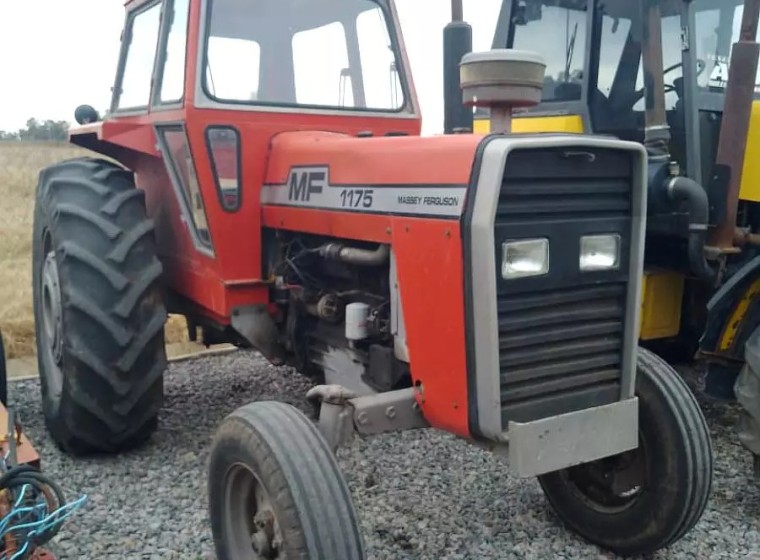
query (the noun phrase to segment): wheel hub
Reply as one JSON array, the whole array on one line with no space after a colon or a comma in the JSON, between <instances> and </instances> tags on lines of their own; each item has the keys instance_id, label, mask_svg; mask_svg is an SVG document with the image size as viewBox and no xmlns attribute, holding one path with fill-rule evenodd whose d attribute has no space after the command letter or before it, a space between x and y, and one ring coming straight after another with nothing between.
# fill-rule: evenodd
<instances>
[{"instance_id":1,"label":"wheel hub","mask_svg":"<svg viewBox=\"0 0 760 560\"><path fill-rule=\"evenodd\" d=\"M619 455L571 468L565 473L583 501L596 510L607 513L624 510L631 506L643 491L647 484L647 452L644 439L640 433L639 448Z\"/></svg>"},{"instance_id":2,"label":"wheel hub","mask_svg":"<svg viewBox=\"0 0 760 560\"><path fill-rule=\"evenodd\" d=\"M230 469L226 478L225 491L226 504L225 511L225 540L234 560L284 560L285 556L282 550L282 535L271 500L257 475L248 467L239 464Z\"/></svg>"},{"instance_id":3,"label":"wheel hub","mask_svg":"<svg viewBox=\"0 0 760 560\"><path fill-rule=\"evenodd\" d=\"M251 535L251 540L254 551L260 556L267 559L275 558L279 547L275 537L275 518L273 513L269 510L265 510L257 513L254 517L254 524L255 532Z\"/></svg>"},{"instance_id":4,"label":"wheel hub","mask_svg":"<svg viewBox=\"0 0 760 560\"><path fill-rule=\"evenodd\" d=\"M42 280L42 307L44 332L47 344L56 365L62 365L63 345L62 308L59 276L55 252L51 250L47 254L43 263Z\"/></svg>"}]
</instances>

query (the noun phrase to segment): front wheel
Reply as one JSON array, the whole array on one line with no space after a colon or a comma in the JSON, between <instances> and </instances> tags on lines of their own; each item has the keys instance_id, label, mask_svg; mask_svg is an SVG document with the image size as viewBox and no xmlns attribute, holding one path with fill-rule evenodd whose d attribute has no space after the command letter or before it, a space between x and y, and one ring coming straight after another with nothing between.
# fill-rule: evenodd
<instances>
[{"instance_id":1,"label":"front wheel","mask_svg":"<svg viewBox=\"0 0 760 560\"><path fill-rule=\"evenodd\" d=\"M365 558L356 515L347 486L330 449L315 425L304 415L292 406L275 402L258 402L241 407L224 420L213 440L208 476L209 511L216 554L219 560L361 560Z\"/></svg>"},{"instance_id":2,"label":"front wheel","mask_svg":"<svg viewBox=\"0 0 760 560\"><path fill-rule=\"evenodd\" d=\"M561 519L573 530L592 543L620 554L630 555L649 554L675 543L694 527L704 512L711 490L713 457L708 427L694 395L675 370L651 352L639 348L636 389L639 400L639 448L623 454L541 476L539 480L548 501Z\"/></svg>"}]
</instances>

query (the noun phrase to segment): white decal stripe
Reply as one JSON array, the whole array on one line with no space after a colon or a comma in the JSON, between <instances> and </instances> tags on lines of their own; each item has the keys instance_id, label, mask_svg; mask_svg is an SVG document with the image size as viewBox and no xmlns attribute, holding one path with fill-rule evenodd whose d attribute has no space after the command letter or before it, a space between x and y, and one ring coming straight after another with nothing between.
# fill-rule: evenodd
<instances>
[{"instance_id":1,"label":"white decal stripe","mask_svg":"<svg viewBox=\"0 0 760 560\"><path fill-rule=\"evenodd\" d=\"M385 213L458 217L462 215L467 187L412 187L406 186L396 187L390 186L374 187L326 185L320 188L310 190L306 188L296 191L289 185L265 185L262 189L261 200L262 204L349 211L371 213Z\"/></svg>"}]
</instances>

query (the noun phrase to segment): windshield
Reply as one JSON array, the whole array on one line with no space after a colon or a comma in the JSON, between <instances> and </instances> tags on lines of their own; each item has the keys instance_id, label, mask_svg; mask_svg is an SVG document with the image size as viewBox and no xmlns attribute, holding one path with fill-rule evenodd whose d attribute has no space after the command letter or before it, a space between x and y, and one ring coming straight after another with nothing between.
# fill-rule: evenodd
<instances>
[{"instance_id":1,"label":"windshield","mask_svg":"<svg viewBox=\"0 0 760 560\"><path fill-rule=\"evenodd\" d=\"M406 104L399 72L400 64L389 32L390 28L385 11L373 0L211 0L209 12L208 36L203 83L205 94L217 102L338 108L380 111L400 111Z\"/></svg>"},{"instance_id":2,"label":"windshield","mask_svg":"<svg viewBox=\"0 0 760 560\"><path fill-rule=\"evenodd\" d=\"M587 0L517 0L514 5L511 23L513 27L511 48L536 52L542 56L547 65L543 93L543 101L575 101L581 99L585 60L587 21Z\"/></svg>"},{"instance_id":3,"label":"windshield","mask_svg":"<svg viewBox=\"0 0 760 560\"><path fill-rule=\"evenodd\" d=\"M708 90L723 93L727 84L731 49L733 44L739 40L740 30L743 13L743 2L738 0L697 0L695 4L696 16L696 46L697 58L705 63L705 68L699 73L698 80L699 86ZM760 94L760 69L759 67L756 82L756 92Z\"/></svg>"}]
</instances>

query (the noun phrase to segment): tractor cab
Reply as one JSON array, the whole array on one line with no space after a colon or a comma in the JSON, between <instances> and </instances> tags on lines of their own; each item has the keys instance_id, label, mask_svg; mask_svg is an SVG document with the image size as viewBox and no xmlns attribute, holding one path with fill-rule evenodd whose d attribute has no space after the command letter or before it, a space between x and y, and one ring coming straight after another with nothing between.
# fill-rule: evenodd
<instances>
[{"instance_id":1,"label":"tractor cab","mask_svg":"<svg viewBox=\"0 0 760 560\"><path fill-rule=\"evenodd\" d=\"M494 46L539 52L547 63L542 103L524 114L525 122L515 124L516 131L554 131L605 134L644 143L647 129L647 88L651 108L663 110L670 131L669 148L671 156L698 182L709 176L714 162L725 101L732 46L739 40L744 6L743 0L649 1L611 0L596 2L588 0L505 0L494 40ZM748 160L743 190L748 194L760 178L760 169ZM752 115L751 145L760 147L760 103L755 103ZM480 113L476 118L475 131L487 130L487 122ZM760 69L755 82L756 99L760 102Z\"/></svg>"},{"instance_id":2,"label":"tractor cab","mask_svg":"<svg viewBox=\"0 0 760 560\"><path fill-rule=\"evenodd\" d=\"M300 131L352 138L420 135L421 119L402 44L395 8L388 0L332 0L323 3L306 0L132 0L126 4L126 18L110 111L102 119L92 110L78 110L80 126L71 131L72 142L110 156L136 172L138 186L146 190L147 205L153 216L161 259L183 301L192 301L217 320L229 316L236 303L267 298L261 259L261 198L258 191L264 183L288 182L287 170L266 166L274 138ZM308 204L313 193L297 184L298 199Z\"/></svg>"},{"instance_id":3,"label":"tractor cab","mask_svg":"<svg viewBox=\"0 0 760 560\"><path fill-rule=\"evenodd\" d=\"M269 111L287 109L313 113L328 108L367 115L408 115L416 109L404 75L394 17L386 3L369 0L336 0L326 3L297 0L247 2L239 0L211 0L195 3L201 11L191 18L190 0L166 1L132 0L127 4L127 18L121 59L111 109L112 117L149 108L154 112L168 106Z\"/></svg>"}]
</instances>

